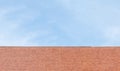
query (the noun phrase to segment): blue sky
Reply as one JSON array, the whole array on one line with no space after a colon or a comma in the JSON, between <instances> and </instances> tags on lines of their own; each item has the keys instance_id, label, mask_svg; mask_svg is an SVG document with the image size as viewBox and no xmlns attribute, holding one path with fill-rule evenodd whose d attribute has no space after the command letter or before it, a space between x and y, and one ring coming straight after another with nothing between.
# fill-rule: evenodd
<instances>
[{"instance_id":1,"label":"blue sky","mask_svg":"<svg viewBox=\"0 0 120 71\"><path fill-rule=\"evenodd\" d=\"M88 46L111 45L120 45L120 4L119 6L120 1L118 0L0 0L0 44L1 46L8 45L14 46L33 45L39 46L48 45L46 46L52 45L50 46L55 45L55 46L60 45L65 45L69 46L71 45L80 46L84 46L84 45Z\"/></svg>"}]
</instances>

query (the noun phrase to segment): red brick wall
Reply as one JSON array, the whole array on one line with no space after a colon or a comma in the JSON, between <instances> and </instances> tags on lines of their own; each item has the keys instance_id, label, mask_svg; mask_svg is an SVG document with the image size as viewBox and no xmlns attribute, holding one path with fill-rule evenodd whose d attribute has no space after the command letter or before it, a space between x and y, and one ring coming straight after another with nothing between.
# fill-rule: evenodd
<instances>
[{"instance_id":1,"label":"red brick wall","mask_svg":"<svg viewBox=\"0 0 120 71\"><path fill-rule=\"evenodd\" d=\"M0 50L0 71L120 71L120 48L112 48L114 47L108 48L74 48L57 48L59 47L55 48L28 48L22 47L24 48L19 47L9 48L5 48L1 47Z\"/></svg>"}]
</instances>

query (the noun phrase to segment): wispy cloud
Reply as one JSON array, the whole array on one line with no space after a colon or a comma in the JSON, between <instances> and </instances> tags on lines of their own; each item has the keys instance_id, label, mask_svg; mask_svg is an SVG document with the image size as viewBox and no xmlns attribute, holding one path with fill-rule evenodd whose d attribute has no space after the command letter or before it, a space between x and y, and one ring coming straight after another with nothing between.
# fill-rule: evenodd
<instances>
[{"instance_id":1,"label":"wispy cloud","mask_svg":"<svg viewBox=\"0 0 120 71\"><path fill-rule=\"evenodd\" d=\"M71 34L71 38L75 39L77 41L90 41L87 43L88 42L83 42L83 44L86 43L88 45L95 45L97 44L93 44L98 42L97 46L98 45L104 44L103 45L109 44L113 45L120 44L119 42L120 38L119 35L120 37L120 31L119 33L120 29L119 30L120 26L120 23L119 25L120 21L119 19L120 17L120 10L118 4L116 7L115 2L116 1L112 2L111 0L108 4L108 1L98 0L99 1L93 0L92 1L86 0L82 1L78 0L73 0L75 1L69 0L58 0L59 2L63 7L64 8L66 8L67 12L72 15L72 20L73 22L66 25L67 26L62 27L62 30L63 28L70 37ZM99 41L103 40L102 41L102 42ZM90 42L91 41L93 42Z\"/></svg>"},{"instance_id":2,"label":"wispy cloud","mask_svg":"<svg viewBox=\"0 0 120 71\"><path fill-rule=\"evenodd\" d=\"M114 4L111 0L110 2L102 0L54 0L48 1L50 0L44 1L45 0L41 1L37 0L28 2L28 0L24 0L26 1L21 1L19 4L19 1L14 1L15 5L11 3L8 5L4 5L0 7L0 45L92 45L111 44L118 44L120 39L120 32L119 34L120 28L119 30L120 24L120 19L119 21L120 15L120 8L115 5L115 1Z\"/></svg>"},{"instance_id":3,"label":"wispy cloud","mask_svg":"<svg viewBox=\"0 0 120 71\"><path fill-rule=\"evenodd\" d=\"M23 34L18 35L18 33L20 33L22 29L26 29L21 27L23 27L23 25L27 24L28 21L31 21L32 22L35 18L37 16L35 12L36 11L33 11L26 8L28 7L17 6L19 7L6 7L0 8L0 45L6 45L4 46L9 45L31 45L33 44L34 46L34 43L32 43L29 41L33 39L38 35L32 31L26 32L21 33Z\"/></svg>"},{"instance_id":4,"label":"wispy cloud","mask_svg":"<svg viewBox=\"0 0 120 71\"><path fill-rule=\"evenodd\" d=\"M108 28L107 26L105 30L104 28L104 36L106 40L106 44L105 42L104 45L119 45L120 43L120 26L108 26Z\"/></svg>"}]
</instances>

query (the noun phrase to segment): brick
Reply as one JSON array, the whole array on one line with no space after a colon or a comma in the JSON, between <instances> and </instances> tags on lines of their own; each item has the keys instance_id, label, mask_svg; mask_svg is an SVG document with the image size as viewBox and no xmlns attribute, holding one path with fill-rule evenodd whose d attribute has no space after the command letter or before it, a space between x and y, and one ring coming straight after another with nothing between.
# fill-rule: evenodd
<instances>
[{"instance_id":1,"label":"brick","mask_svg":"<svg viewBox=\"0 0 120 71\"><path fill-rule=\"evenodd\" d=\"M94 47L75 47L77 48L71 47L52 47L39 47L41 48L35 47L16 47L14 46L13 48L12 45L10 49L10 47L1 47L0 50L0 71L119 71L120 69L120 48L116 47L109 47L111 48L105 47L98 48Z\"/></svg>"}]
</instances>

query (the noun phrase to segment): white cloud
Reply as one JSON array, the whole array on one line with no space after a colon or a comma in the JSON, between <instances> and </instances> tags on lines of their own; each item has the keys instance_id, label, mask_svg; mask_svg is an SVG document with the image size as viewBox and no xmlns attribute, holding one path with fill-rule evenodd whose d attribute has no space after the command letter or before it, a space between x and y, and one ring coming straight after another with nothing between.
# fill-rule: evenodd
<instances>
[{"instance_id":1,"label":"white cloud","mask_svg":"<svg viewBox=\"0 0 120 71\"><path fill-rule=\"evenodd\" d=\"M104 36L106 40L106 41L105 45L109 45L107 44L112 45L114 45L120 43L120 26L108 26L110 27L105 27L107 28L103 30L104 32Z\"/></svg>"},{"instance_id":2,"label":"white cloud","mask_svg":"<svg viewBox=\"0 0 120 71\"><path fill-rule=\"evenodd\" d=\"M58 4L59 4L64 8L70 10L72 5L71 4L71 0L57 0Z\"/></svg>"},{"instance_id":3,"label":"white cloud","mask_svg":"<svg viewBox=\"0 0 120 71\"><path fill-rule=\"evenodd\" d=\"M119 21L120 17L120 11L119 7L114 6L112 2L108 4L108 1L106 2L99 0L101 1L91 0L93 1L89 0L73 0L75 1L71 0L58 0L58 2L64 7L62 8L66 8L67 12L69 12L69 14L73 15L73 21L74 19L75 23L71 24L70 23L65 25L64 27L60 27L65 31L66 31L67 34L71 35L73 39L77 40L77 38L79 38L81 34L84 34L84 32L89 32L89 30L83 29L82 28L83 32L79 32L78 30L81 30L82 27L81 26L85 27L85 26L89 28L90 30L92 29L87 26L94 26L91 28L95 28L97 30L94 30L90 33L93 34L93 32L98 30L99 33L100 31L102 38L103 36L102 40L106 40L104 45L109 44L114 45L112 44L116 45L114 44L119 44L120 40L120 19ZM97 35L93 35L96 37L97 37ZM99 41L100 40L96 41L99 42ZM86 37L81 37L84 38ZM102 43L101 41L100 43Z\"/></svg>"},{"instance_id":4,"label":"white cloud","mask_svg":"<svg viewBox=\"0 0 120 71\"><path fill-rule=\"evenodd\" d=\"M23 29L22 26L22 25L27 24L27 21L33 21L37 15L37 13L35 11L29 10L27 7L23 6L18 7L20 6L16 7L6 7L0 8L0 45L5 45L3 46L12 45L38 45L35 43L33 43L29 40L31 40L38 36L39 34L35 32L30 31L33 33L25 32L22 34L18 35L17 33L21 31L19 30ZM16 16L14 19L14 15ZM24 36L25 35L27 36Z\"/></svg>"},{"instance_id":5,"label":"white cloud","mask_svg":"<svg viewBox=\"0 0 120 71\"><path fill-rule=\"evenodd\" d=\"M106 30L104 30L105 34L105 37L111 40L118 40L119 37L120 39L120 30L119 26L113 26L109 27L106 27Z\"/></svg>"}]
</instances>

